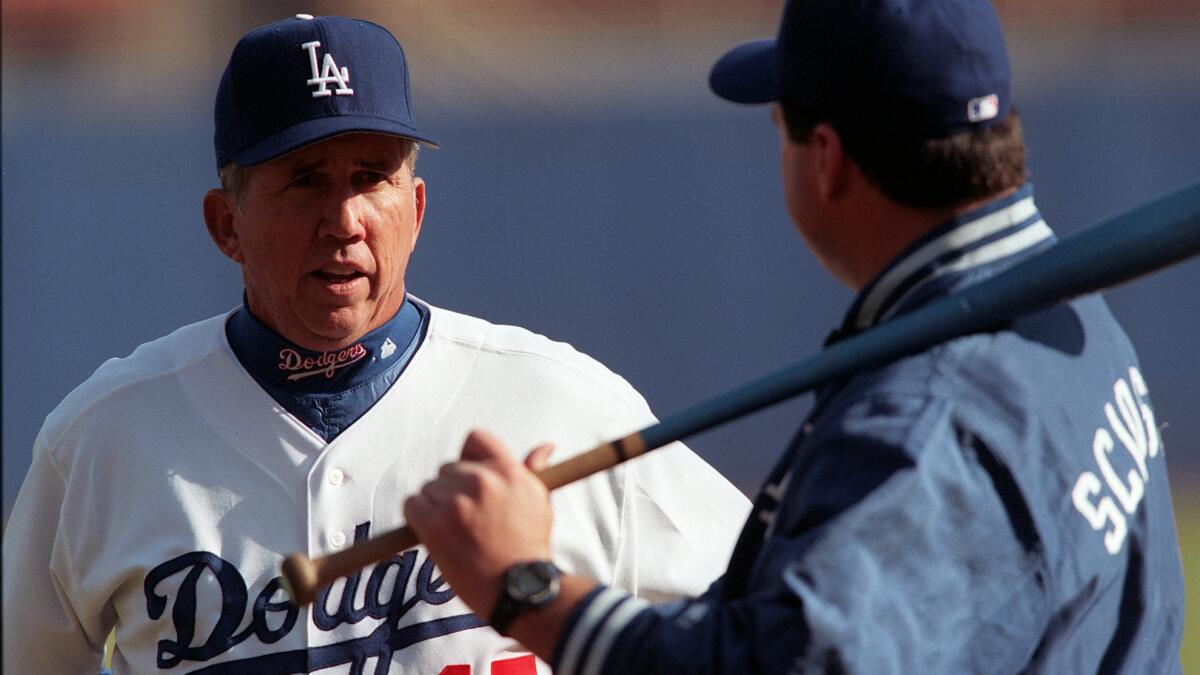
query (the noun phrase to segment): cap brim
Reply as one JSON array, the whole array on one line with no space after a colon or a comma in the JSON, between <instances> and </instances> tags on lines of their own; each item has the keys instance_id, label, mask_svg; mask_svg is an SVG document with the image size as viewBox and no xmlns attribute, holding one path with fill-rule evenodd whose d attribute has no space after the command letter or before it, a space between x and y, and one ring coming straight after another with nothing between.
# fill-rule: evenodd
<instances>
[{"instance_id":1,"label":"cap brim","mask_svg":"<svg viewBox=\"0 0 1200 675\"><path fill-rule=\"evenodd\" d=\"M343 114L312 119L295 125L231 155L227 161L234 161L240 166L251 166L265 162L308 145L340 134L358 132L379 133L409 138L436 148L438 143L415 129L395 122L374 117Z\"/></svg>"},{"instance_id":2,"label":"cap brim","mask_svg":"<svg viewBox=\"0 0 1200 675\"><path fill-rule=\"evenodd\" d=\"M779 100L782 96L776 53L776 38L767 38L740 45L729 51L717 61L710 72L709 85L718 96L738 103L765 103Z\"/></svg>"}]
</instances>

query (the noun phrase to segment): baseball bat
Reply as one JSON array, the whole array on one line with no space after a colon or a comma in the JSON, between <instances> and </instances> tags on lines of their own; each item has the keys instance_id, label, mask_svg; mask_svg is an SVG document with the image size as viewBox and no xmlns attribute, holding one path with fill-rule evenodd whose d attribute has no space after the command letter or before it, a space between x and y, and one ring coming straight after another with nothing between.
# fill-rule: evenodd
<instances>
[{"instance_id":1,"label":"baseball bat","mask_svg":"<svg viewBox=\"0 0 1200 675\"><path fill-rule=\"evenodd\" d=\"M687 409L642 430L601 445L537 473L550 490L579 480L632 458L865 369L875 367L949 339L994 328L1004 322L1055 303L1126 282L1200 253L1200 182L1144 204L1094 226L1035 255L962 292L945 297L834 344L811 357ZM282 567L285 586L296 605L310 604L318 590L337 579L419 543L417 537L405 526L335 553L311 560L298 552L287 556Z\"/></svg>"}]
</instances>

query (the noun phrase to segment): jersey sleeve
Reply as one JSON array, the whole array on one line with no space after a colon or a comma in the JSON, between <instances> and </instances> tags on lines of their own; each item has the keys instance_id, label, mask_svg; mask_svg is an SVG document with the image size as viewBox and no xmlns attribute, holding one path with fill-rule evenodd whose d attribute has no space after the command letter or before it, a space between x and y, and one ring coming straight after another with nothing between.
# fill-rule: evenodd
<instances>
[{"instance_id":1,"label":"jersey sleeve","mask_svg":"<svg viewBox=\"0 0 1200 675\"><path fill-rule=\"evenodd\" d=\"M711 466L682 443L673 443L633 460L624 466L627 470L620 544L613 584L633 591L637 597L656 602L701 594L726 569L733 547L750 508L750 503L744 494ZM628 404L631 430L643 428L657 421L642 397L629 388Z\"/></svg>"},{"instance_id":2,"label":"jersey sleeve","mask_svg":"<svg viewBox=\"0 0 1200 675\"><path fill-rule=\"evenodd\" d=\"M100 617L81 615L72 599L74 591L68 543L62 520L70 515L62 513L66 482L44 448L36 448L32 465L19 492L4 536L3 551L3 671L15 673L99 673L105 636L108 628Z\"/></svg>"},{"instance_id":3,"label":"jersey sleeve","mask_svg":"<svg viewBox=\"0 0 1200 675\"><path fill-rule=\"evenodd\" d=\"M634 575L636 583L620 584L636 590L638 596L654 602L701 594L725 570L736 539L751 507L746 496L696 454L680 443L674 443L631 462L621 556L618 562L618 574Z\"/></svg>"},{"instance_id":4,"label":"jersey sleeve","mask_svg":"<svg viewBox=\"0 0 1200 675\"><path fill-rule=\"evenodd\" d=\"M1047 623L1046 577L1040 553L1020 532L1019 505L1006 501L1006 478L985 445L955 421L947 406L927 410L900 440L888 429L847 423L811 446L804 459L798 457L777 511L756 511L755 516L774 521L755 557L745 590L722 598L728 575L696 600L653 606L618 589L601 587L577 606L561 634L555 656L555 673L750 673L769 672L824 673L1017 672L1031 657L1031 642Z\"/></svg>"}]
</instances>

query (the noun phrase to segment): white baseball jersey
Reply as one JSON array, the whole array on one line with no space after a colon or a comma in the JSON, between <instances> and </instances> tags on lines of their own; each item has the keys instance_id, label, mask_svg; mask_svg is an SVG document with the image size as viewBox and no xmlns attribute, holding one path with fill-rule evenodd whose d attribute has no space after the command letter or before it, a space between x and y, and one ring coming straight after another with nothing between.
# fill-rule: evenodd
<instances>
[{"instance_id":1,"label":"white baseball jersey","mask_svg":"<svg viewBox=\"0 0 1200 675\"><path fill-rule=\"evenodd\" d=\"M116 626L115 673L180 672L227 673L416 673L434 675L526 675L549 670L515 643L486 627L448 590L423 548L413 549L336 584L310 608L294 608L280 587L279 565L284 555L297 550L316 557L402 524L401 502L457 455L470 428L487 428L518 452L548 441L557 443L553 462L654 422L644 401L624 380L570 347L521 330L431 307L427 337L395 385L356 422L328 443L278 405L239 364L224 335L225 315L193 324L105 364L52 411L36 441L33 463L17 500L4 541L4 671L15 673L96 673L107 632ZM582 573L654 600L701 592L723 569L750 504L737 490L686 448L677 444L554 493L554 558L565 570Z\"/></svg>"}]
</instances>

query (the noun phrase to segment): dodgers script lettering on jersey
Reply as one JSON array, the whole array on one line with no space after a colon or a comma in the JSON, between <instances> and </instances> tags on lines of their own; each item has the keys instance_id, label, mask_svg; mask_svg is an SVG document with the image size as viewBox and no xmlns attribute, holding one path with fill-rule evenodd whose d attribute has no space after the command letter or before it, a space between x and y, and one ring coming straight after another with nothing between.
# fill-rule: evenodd
<instances>
[{"instance_id":1,"label":"dodgers script lettering on jersey","mask_svg":"<svg viewBox=\"0 0 1200 675\"><path fill-rule=\"evenodd\" d=\"M305 357L295 350L290 348L282 349L279 354L280 362L278 366L280 370L292 372L286 380L295 381L315 375L324 374L327 378L332 379L336 371L359 361L368 355L367 349L360 343L356 343L346 348L335 352L323 352L319 357Z\"/></svg>"},{"instance_id":2,"label":"dodgers script lettering on jersey","mask_svg":"<svg viewBox=\"0 0 1200 675\"><path fill-rule=\"evenodd\" d=\"M422 550L413 548L371 568L359 605L355 603L363 572L359 571L343 583L323 589L313 605L312 622L321 631L334 631L343 625L378 620L378 627L364 637L304 650L295 650L225 662L196 672L296 672L291 668L317 669L349 664L359 673L369 659L377 658L380 665L389 664L392 654L416 643L484 625L474 614L464 613L404 625L404 619L421 605L444 605L455 597ZM146 576L143 586L149 619L158 621L172 602L171 634L158 640L157 666L164 669L176 667L185 661L207 662L251 638L265 645L276 643L295 629L300 610L286 599L281 577L272 578L255 594L235 564L207 551L190 551L156 566ZM220 607L219 616L208 634L197 634L198 609L200 605ZM370 522L356 526L355 542L369 539ZM182 577L171 596L159 589L175 577ZM207 574L217 583L200 583ZM340 596L330 598L336 587Z\"/></svg>"}]
</instances>

